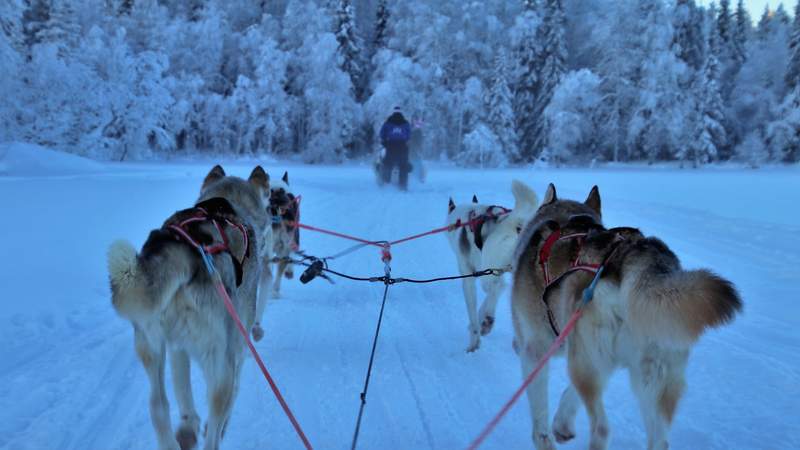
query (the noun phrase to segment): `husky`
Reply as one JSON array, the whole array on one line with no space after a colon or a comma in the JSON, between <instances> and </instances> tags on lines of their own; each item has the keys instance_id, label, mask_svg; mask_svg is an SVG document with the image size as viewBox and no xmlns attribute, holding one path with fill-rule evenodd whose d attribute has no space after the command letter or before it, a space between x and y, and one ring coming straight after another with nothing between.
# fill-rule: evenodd
<instances>
[{"instance_id":1,"label":"husky","mask_svg":"<svg viewBox=\"0 0 800 450\"><path fill-rule=\"evenodd\" d=\"M448 207L447 224L452 225L460 221L464 226L452 228L447 234L449 243L456 255L459 271L464 276L484 269L506 269L510 267L513 253L519 234L535 212L538 202L537 194L522 182L515 180L512 183L512 190L515 200L514 210L509 211L499 206L479 204L476 196L471 204L457 205L450 198ZM506 286L502 276L485 276L480 279L481 285L486 297L478 312L477 307L477 298L474 278L463 278L462 284L469 320L469 344L466 351L472 352L478 349L480 344L480 336L488 334L493 328L497 301Z\"/></svg>"},{"instance_id":2,"label":"husky","mask_svg":"<svg viewBox=\"0 0 800 450\"><path fill-rule=\"evenodd\" d=\"M269 206L273 221L272 225L273 239L273 253L275 260L271 255L265 263L270 265L274 262L276 270L274 277L274 284L272 288L272 297L277 299L280 295L281 281L284 276L288 279L294 278L293 265L286 260L292 252L297 250L299 246L299 228L295 225L299 218L299 198L290 190L288 172L285 172L281 179L272 183L270 189L271 193Z\"/></svg>"},{"instance_id":3,"label":"husky","mask_svg":"<svg viewBox=\"0 0 800 450\"><path fill-rule=\"evenodd\" d=\"M602 401L603 389L612 372L620 366L628 369L632 388L639 402L647 433L647 449L663 450L668 448L668 431L685 385L685 369L691 347L705 330L728 323L742 307L739 295L731 283L707 270L683 270L675 254L659 239L645 236L635 228L604 229L601 220L601 199L596 185L583 203L557 198L555 187L551 183L541 206L521 237L514 255L515 264L512 292L512 318L515 330L514 347L520 355L523 377L527 376L575 311L583 304L582 295L594 278L598 277L592 301L585 305L582 316L559 353L567 355L570 386L563 392L552 426L552 434L548 429L547 366L528 387L527 393L533 424L533 440L537 450L554 450L553 440L564 442L575 437L574 420L581 400L590 419L590 450L607 448L609 428Z\"/></svg>"},{"instance_id":4,"label":"husky","mask_svg":"<svg viewBox=\"0 0 800 450\"><path fill-rule=\"evenodd\" d=\"M244 342L217 292L196 244L205 246L244 325L249 330L257 320L257 291L262 273L262 258L269 248L270 223L266 207L269 197L269 177L259 165L253 170L248 180L226 175L221 166L216 166L206 175L196 207L177 212L165 222L163 227L152 231L139 253L128 241L115 241L108 250L108 263L113 307L119 315L130 321L133 327L135 349L146 371L150 384L150 413L160 450L185 450L196 447L200 421L194 403L190 380L190 357L199 364L205 377L209 409L204 446L205 450L216 450L224 433L238 389L240 372L244 359ZM169 407L165 391L165 359L169 352L175 393L181 417L176 433L172 435Z\"/></svg>"}]
</instances>

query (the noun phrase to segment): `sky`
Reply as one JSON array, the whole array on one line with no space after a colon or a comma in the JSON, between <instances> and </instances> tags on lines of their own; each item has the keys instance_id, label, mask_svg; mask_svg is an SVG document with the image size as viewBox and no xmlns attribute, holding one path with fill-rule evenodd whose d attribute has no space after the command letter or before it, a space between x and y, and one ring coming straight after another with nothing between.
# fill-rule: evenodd
<instances>
[{"instance_id":1,"label":"sky","mask_svg":"<svg viewBox=\"0 0 800 450\"><path fill-rule=\"evenodd\" d=\"M757 21L761 15L766 5L768 5L772 11L781 3L783 3L785 8L790 15L792 15L794 10L796 0L745 0L744 2L754 20ZM713 0L699 0L698 4L706 5L710 4ZM731 0L731 4L735 5L738 0ZM719 4L719 0L714 1L714 3Z\"/></svg>"}]
</instances>

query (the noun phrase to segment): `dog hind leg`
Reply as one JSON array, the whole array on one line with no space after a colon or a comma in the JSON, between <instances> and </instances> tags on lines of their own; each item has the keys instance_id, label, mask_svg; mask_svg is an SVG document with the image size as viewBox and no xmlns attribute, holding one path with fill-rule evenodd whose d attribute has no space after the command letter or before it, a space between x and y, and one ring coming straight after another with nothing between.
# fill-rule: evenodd
<instances>
[{"instance_id":1,"label":"dog hind leg","mask_svg":"<svg viewBox=\"0 0 800 450\"><path fill-rule=\"evenodd\" d=\"M165 362L166 350L164 341L161 337L147 336L144 331L137 326L134 326L134 335L136 351L146 371L150 384L150 399L149 403L151 418L156 434L159 450L179 450L179 445L172 433L168 401L165 389Z\"/></svg>"},{"instance_id":2,"label":"dog hind leg","mask_svg":"<svg viewBox=\"0 0 800 450\"><path fill-rule=\"evenodd\" d=\"M557 411L555 415L552 427L553 433L558 443L564 443L574 438L576 434L575 429L575 420L580 403L580 399L577 392L571 384L563 391Z\"/></svg>"},{"instance_id":3,"label":"dog hind leg","mask_svg":"<svg viewBox=\"0 0 800 450\"><path fill-rule=\"evenodd\" d=\"M171 350L170 357L174 389L179 408L181 420L180 424L176 433L176 438L182 450L189 450L194 448L197 444L197 434L199 430L200 419L195 408L191 387L191 367L189 357L185 350Z\"/></svg>"},{"instance_id":4,"label":"dog hind leg","mask_svg":"<svg viewBox=\"0 0 800 450\"><path fill-rule=\"evenodd\" d=\"M231 355L220 354L215 361L211 361L206 370L207 391L209 408L209 414L206 426L206 437L204 450L217 450L228 422L235 398L238 384L236 380L239 374L239 366L233 359Z\"/></svg>"},{"instance_id":5,"label":"dog hind leg","mask_svg":"<svg viewBox=\"0 0 800 450\"><path fill-rule=\"evenodd\" d=\"M654 358L644 357L638 366L630 370L630 379L633 390L637 397L648 437L648 450L668 450L668 432L676 407L685 387L684 376L684 371L688 355L684 354L686 356L678 357Z\"/></svg>"},{"instance_id":6,"label":"dog hind leg","mask_svg":"<svg viewBox=\"0 0 800 450\"><path fill-rule=\"evenodd\" d=\"M590 355L583 342L577 337L570 341L568 365L570 378L572 383L583 402L590 420L591 434L589 444L589 450L603 450L607 448L609 433L609 426L602 398L603 392L607 381L614 368L611 364L603 365L603 355Z\"/></svg>"}]
</instances>

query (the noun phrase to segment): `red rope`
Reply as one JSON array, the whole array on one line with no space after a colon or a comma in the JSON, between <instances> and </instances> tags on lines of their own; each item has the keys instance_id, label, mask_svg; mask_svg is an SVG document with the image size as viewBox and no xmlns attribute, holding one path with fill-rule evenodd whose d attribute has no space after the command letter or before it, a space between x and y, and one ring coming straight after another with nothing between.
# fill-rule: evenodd
<instances>
[{"instance_id":1,"label":"red rope","mask_svg":"<svg viewBox=\"0 0 800 450\"><path fill-rule=\"evenodd\" d=\"M573 330L578 320L582 315L584 309L580 308L573 313L564 329L545 354L539 361L534 369L526 378L520 387L516 390L512 396L482 431L474 441L469 445L468 450L476 450L490 434L515 403L522 395L530 383L536 378L550 358L554 355L563 344L567 337Z\"/></svg>"},{"instance_id":2,"label":"red rope","mask_svg":"<svg viewBox=\"0 0 800 450\"><path fill-rule=\"evenodd\" d=\"M302 442L307 450L312 450L312 446L303 431L280 392L278 388L249 337L249 334L242 323L235 309L218 273L214 271L215 286L220 296L223 300L226 308L231 317L234 321L239 331L245 340L249 349L257 363L269 385L273 393L279 402L283 410L288 417Z\"/></svg>"},{"instance_id":3,"label":"red rope","mask_svg":"<svg viewBox=\"0 0 800 450\"><path fill-rule=\"evenodd\" d=\"M467 222L463 222L459 219L456 223L437 228L421 233L417 234L393 241L388 242L388 246L392 246L414 240L424 237L476 224L486 219L485 217L480 216ZM308 225L303 223L294 223L296 227L342 238L365 244L383 248L387 245L382 241L372 241L349 235ZM492 217L499 217L508 214L512 211L504 209L501 213L497 214L492 213Z\"/></svg>"}]
</instances>

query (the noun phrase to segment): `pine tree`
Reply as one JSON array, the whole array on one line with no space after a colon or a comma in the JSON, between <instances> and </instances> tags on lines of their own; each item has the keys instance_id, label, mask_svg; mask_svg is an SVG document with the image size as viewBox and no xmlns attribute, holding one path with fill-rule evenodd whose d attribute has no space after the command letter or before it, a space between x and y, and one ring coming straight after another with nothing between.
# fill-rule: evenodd
<instances>
[{"instance_id":1,"label":"pine tree","mask_svg":"<svg viewBox=\"0 0 800 450\"><path fill-rule=\"evenodd\" d=\"M375 51L386 48L388 41L388 24L390 17L390 12L387 5L387 0L379 0L376 15L375 33L373 43Z\"/></svg>"},{"instance_id":2,"label":"pine tree","mask_svg":"<svg viewBox=\"0 0 800 450\"><path fill-rule=\"evenodd\" d=\"M362 58L362 47L361 42L356 32L354 10L350 0L339 0L336 12L335 33L338 44L338 58L339 66L344 72L348 74L353 86L353 92L357 100L361 100L364 92L365 84L365 77L364 64Z\"/></svg>"},{"instance_id":3,"label":"pine tree","mask_svg":"<svg viewBox=\"0 0 800 450\"><path fill-rule=\"evenodd\" d=\"M789 163L795 163L800 161L800 85L798 85L787 95L779 109L777 119L767 126L766 141L772 157L774 160Z\"/></svg>"},{"instance_id":4,"label":"pine tree","mask_svg":"<svg viewBox=\"0 0 800 450\"><path fill-rule=\"evenodd\" d=\"M519 151L517 137L515 130L515 121L511 94L508 84L508 57L506 52L500 50L495 59L495 66L490 90L487 96L487 103L488 115L487 119L488 125L499 141L502 147L502 152L506 155L506 159L513 161L519 159Z\"/></svg>"},{"instance_id":5,"label":"pine tree","mask_svg":"<svg viewBox=\"0 0 800 450\"><path fill-rule=\"evenodd\" d=\"M750 33L751 23L751 17L745 8L742 0L738 0L735 16L736 24L733 36L733 40L734 60L740 65L744 63L746 59L746 44Z\"/></svg>"},{"instance_id":6,"label":"pine tree","mask_svg":"<svg viewBox=\"0 0 800 450\"><path fill-rule=\"evenodd\" d=\"M789 44L790 52L790 58L785 79L788 88L791 91L800 84L800 1L796 2L794 21L792 27L791 36Z\"/></svg>"},{"instance_id":7,"label":"pine tree","mask_svg":"<svg viewBox=\"0 0 800 450\"><path fill-rule=\"evenodd\" d=\"M539 77L539 60L541 49L537 34L539 20L535 11L527 5L518 21L517 26L520 30L520 36L515 50L516 68L514 87L514 109L516 120L516 131L519 141L520 158L528 162L534 160L536 113L537 88Z\"/></svg>"},{"instance_id":8,"label":"pine tree","mask_svg":"<svg viewBox=\"0 0 800 450\"><path fill-rule=\"evenodd\" d=\"M564 38L565 16L561 0L547 0L544 6L542 27L539 35L543 46L540 56L538 81L534 109L535 124L533 132L534 139L532 150L534 155L538 156L546 148L549 131L544 111L551 100L555 89L560 82L566 70L566 50L564 44Z\"/></svg>"}]
</instances>

